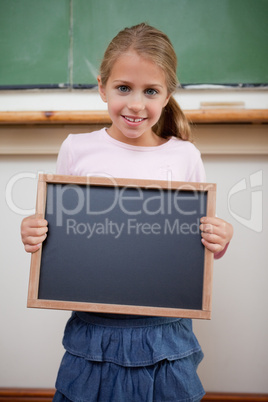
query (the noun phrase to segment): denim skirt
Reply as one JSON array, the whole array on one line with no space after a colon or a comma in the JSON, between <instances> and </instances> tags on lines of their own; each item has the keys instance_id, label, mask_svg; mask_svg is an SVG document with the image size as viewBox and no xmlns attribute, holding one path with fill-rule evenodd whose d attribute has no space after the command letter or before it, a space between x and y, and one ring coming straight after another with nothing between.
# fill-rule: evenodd
<instances>
[{"instance_id":1,"label":"denim skirt","mask_svg":"<svg viewBox=\"0 0 268 402\"><path fill-rule=\"evenodd\" d=\"M58 402L68 401L79 402L186 402L200 401L205 393L196 371L203 356L200 346L192 330L192 321L187 319L156 317L109 315L74 312L68 322L64 333L63 344L66 351L62 360L56 383L56 391L53 401Z\"/></svg>"}]
</instances>

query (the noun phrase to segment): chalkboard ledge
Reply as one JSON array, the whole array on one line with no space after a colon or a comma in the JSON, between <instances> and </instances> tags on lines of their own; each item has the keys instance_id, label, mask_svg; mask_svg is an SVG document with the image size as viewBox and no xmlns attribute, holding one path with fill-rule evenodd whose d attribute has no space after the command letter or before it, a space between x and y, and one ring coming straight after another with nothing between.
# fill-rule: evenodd
<instances>
[{"instance_id":1,"label":"chalkboard ledge","mask_svg":"<svg viewBox=\"0 0 268 402\"><path fill-rule=\"evenodd\" d=\"M107 111L6 111L2 111L0 114L0 124L83 124L101 124L105 125L111 123L109 115ZM215 123L268 123L268 109L240 109L230 110L222 108L224 109L213 109L185 110L184 112L190 123L206 124Z\"/></svg>"}]
</instances>

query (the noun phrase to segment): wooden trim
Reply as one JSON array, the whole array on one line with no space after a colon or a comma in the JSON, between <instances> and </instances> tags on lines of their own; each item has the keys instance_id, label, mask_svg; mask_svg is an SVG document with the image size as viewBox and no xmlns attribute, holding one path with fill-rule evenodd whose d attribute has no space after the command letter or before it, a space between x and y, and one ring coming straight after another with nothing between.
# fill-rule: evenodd
<instances>
[{"instance_id":1,"label":"wooden trim","mask_svg":"<svg viewBox=\"0 0 268 402\"><path fill-rule=\"evenodd\" d=\"M204 283L203 296L204 294L203 301L203 310L212 311L212 295L213 275L213 269L210 268L213 266L214 254L210 252L207 248L205 248L204 271ZM214 184L211 190L208 194L207 201L207 207L206 216L215 216L216 210L216 184Z\"/></svg>"},{"instance_id":2,"label":"wooden trim","mask_svg":"<svg viewBox=\"0 0 268 402\"><path fill-rule=\"evenodd\" d=\"M209 392L203 397L202 401L205 402L268 402L268 394L262 394L240 393L209 393Z\"/></svg>"},{"instance_id":3,"label":"wooden trim","mask_svg":"<svg viewBox=\"0 0 268 402\"><path fill-rule=\"evenodd\" d=\"M56 389L36 388L0 388L0 401L3 402L52 402L53 397Z\"/></svg>"},{"instance_id":4,"label":"wooden trim","mask_svg":"<svg viewBox=\"0 0 268 402\"><path fill-rule=\"evenodd\" d=\"M0 124L47 124L51 123L56 124L110 124L110 118L108 112L104 111L14 111L10 112L0 112Z\"/></svg>"},{"instance_id":5,"label":"wooden trim","mask_svg":"<svg viewBox=\"0 0 268 402\"><path fill-rule=\"evenodd\" d=\"M193 123L255 123L268 123L268 109L244 109L240 110L214 109L216 110L210 109L204 110L188 110L184 112L189 121Z\"/></svg>"},{"instance_id":6,"label":"wooden trim","mask_svg":"<svg viewBox=\"0 0 268 402\"><path fill-rule=\"evenodd\" d=\"M29 282L28 295L28 299L37 299L38 295L39 280L40 274L41 254L42 256L41 248L40 252L32 253L31 257L30 272L30 276L33 280ZM42 212L44 211L46 199L46 189L47 191L46 183L38 180L38 188L36 204L36 213L44 219L44 215Z\"/></svg>"},{"instance_id":7,"label":"wooden trim","mask_svg":"<svg viewBox=\"0 0 268 402\"><path fill-rule=\"evenodd\" d=\"M5 112L0 112L0 124L80 124L110 124L111 122L109 115L107 111L9 111ZM191 123L268 123L268 109L238 109L234 110L222 109L208 109L204 110L185 110L184 112L186 116Z\"/></svg>"},{"instance_id":8,"label":"wooden trim","mask_svg":"<svg viewBox=\"0 0 268 402\"><path fill-rule=\"evenodd\" d=\"M52 402L55 391L54 389L38 388L0 388L0 402ZM212 393L208 392L202 399L203 402L268 402L268 394L262 394L240 393Z\"/></svg>"}]
</instances>

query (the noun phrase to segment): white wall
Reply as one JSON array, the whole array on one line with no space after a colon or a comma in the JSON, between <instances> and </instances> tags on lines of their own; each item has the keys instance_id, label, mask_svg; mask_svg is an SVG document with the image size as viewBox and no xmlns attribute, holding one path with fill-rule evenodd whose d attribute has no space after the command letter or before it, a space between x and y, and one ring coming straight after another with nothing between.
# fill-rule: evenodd
<instances>
[{"instance_id":1,"label":"white wall","mask_svg":"<svg viewBox=\"0 0 268 402\"><path fill-rule=\"evenodd\" d=\"M1 91L0 96L0 111L36 111L41 110L45 111L58 110L106 110L106 104L103 103L96 89L90 90L53 90L55 91L47 90L39 91L35 90L13 91ZM187 90L178 90L175 97L183 110L190 109L196 110L200 108L203 102L210 103L210 107L214 105L219 107L219 104L226 103L231 107L236 107L250 109L268 109L268 103L267 88L262 88L257 90L253 88L234 89L230 88L218 90L216 86L212 86L212 89L202 89L200 85L199 87Z\"/></svg>"},{"instance_id":2,"label":"white wall","mask_svg":"<svg viewBox=\"0 0 268 402\"><path fill-rule=\"evenodd\" d=\"M0 320L1 324L0 337L0 387L53 387L58 365L62 354L61 340L65 321L70 313L62 312L30 309L26 308L30 255L25 253L20 239L20 225L22 216L12 211L4 198L6 187L14 175L27 172L37 174L38 171L54 171L55 158L45 157L2 157L0 170L1 174L1 231L0 235L1 253L0 280ZM12 201L22 209L34 208L36 195L36 181L31 179L23 179L13 186Z\"/></svg>"},{"instance_id":3,"label":"white wall","mask_svg":"<svg viewBox=\"0 0 268 402\"><path fill-rule=\"evenodd\" d=\"M199 372L206 390L215 391L268 393L268 350L267 346L268 332L268 322L267 318L268 296L267 288L268 278L268 229L267 225L268 219L267 205L268 197L268 157L238 156L219 157L207 156L204 159L208 180L218 183L217 200L217 215L229 221L234 225L234 236L227 253L221 260L215 261L214 268L213 309L212 320L208 322L195 321L194 327L205 354L204 362L200 366ZM247 219L258 209L256 219L262 218L263 228L260 233L244 226L231 216L228 207L228 194L235 184L246 178L247 190L234 194L230 200L231 211ZM262 171L262 185L252 189L252 191L262 191L263 207L261 211L260 205L251 205L251 192L249 180L251 174Z\"/></svg>"},{"instance_id":4,"label":"white wall","mask_svg":"<svg viewBox=\"0 0 268 402\"><path fill-rule=\"evenodd\" d=\"M217 215L229 221L234 225L235 235L227 254L223 259L215 262L214 269L213 312L211 321L194 321L194 329L206 355L198 370L206 391L267 393L268 353L267 343L268 335L268 322L267 317L268 295L267 289L268 277L267 217L268 179L268 155L216 155L204 155L203 159L207 173L207 180L218 184L217 199ZM53 387L57 371L63 352L61 341L65 323L71 313L59 311L26 309L26 305L30 259L30 255L25 253L20 238L20 224L23 216L16 212L16 207L23 209L35 208L36 180L29 178L17 181L13 186L11 195L9 186L13 178L20 173L27 173L37 175L38 171L54 172L56 155L37 156L31 155L0 155L1 221L0 244L0 317L1 326L0 335L0 387ZM238 222L239 216L249 220L256 207L258 209L256 220L261 216L263 225L262 231L258 232ZM241 182L245 177L248 188L232 195L228 208L228 194L237 183ZM262 171L262 184L250 189L250 175ZM262 191L263 207L251 203L253 191ZM5 199L6 189L9 199ZM232 215L237 214L236 220Z\"/></svg>"}]
</instances>

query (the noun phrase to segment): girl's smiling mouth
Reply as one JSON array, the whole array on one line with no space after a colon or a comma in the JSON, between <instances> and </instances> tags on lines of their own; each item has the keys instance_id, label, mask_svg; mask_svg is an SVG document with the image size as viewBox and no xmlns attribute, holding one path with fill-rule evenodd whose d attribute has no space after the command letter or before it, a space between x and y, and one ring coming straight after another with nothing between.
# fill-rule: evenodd
<instances>
[{"instance_id":1,"label":"girl's smiling mouth","mask_svg":"<svg viewBox=\"0 0 268 402\"><path fill-rule=\"evenodd\" d=\"M123 118L128 122L136 124L141 122L145 120L146 120L146 118L138 117L134 117L122 115Z\"/></svg>"}]
</instances>

